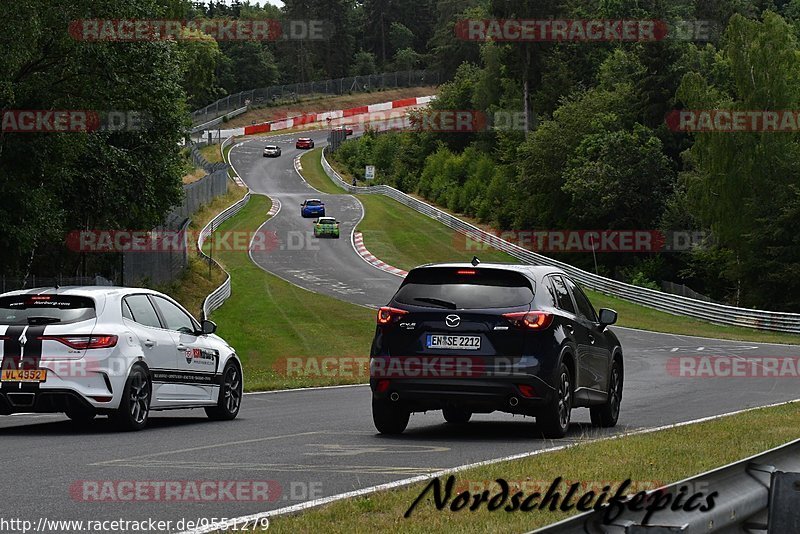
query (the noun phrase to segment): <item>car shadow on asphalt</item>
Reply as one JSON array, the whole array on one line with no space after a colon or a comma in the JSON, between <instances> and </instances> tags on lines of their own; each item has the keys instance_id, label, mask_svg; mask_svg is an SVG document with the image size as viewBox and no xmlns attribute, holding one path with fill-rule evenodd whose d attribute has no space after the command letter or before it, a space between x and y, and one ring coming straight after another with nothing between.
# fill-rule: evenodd
<instances>
[{"instance_id":1,"label":"car shadow on asphalt","mask_svg":"<svg viewBox=\"0 0 800 534\"><path fill-rule=\"evenodd\" d=\"M139 432L126 432L118 430L107 417L99 417L89 423L77 423L68 419L44 421L40 422L19 420L17 425L0 427L0 436L48 435L53 436L97 435L123 433L135 435L143 432L145 436L150 431L164 428L168 429L204 425L218 427L227 423L225 422L212 421L205 416L183 417L166 416L162 417L156 415L151 417L146 428Z\"/></svg>"},{"instance_id":2,"label":"car shadow on asphalt","mask_svg":"<svg viewBox=\"0 0 800 534\"><path fill-rule=\"evenodd\" d=\"M529 443L533 440L539 440L543 445L551 442L566 443L595 439L624 433L634 429L620 425L613 428L601 428L593 427L587 423L572 423L566 436L559 439L545 438L532 418L513 421L474 421L464 424L451 424L445 423L421 426L411 426L401 435L387 435L375 434L376 438L381 440L404 441L444 442L452 444L454 440L465 442L474 442Z\"/></svg>"}]
</instances>

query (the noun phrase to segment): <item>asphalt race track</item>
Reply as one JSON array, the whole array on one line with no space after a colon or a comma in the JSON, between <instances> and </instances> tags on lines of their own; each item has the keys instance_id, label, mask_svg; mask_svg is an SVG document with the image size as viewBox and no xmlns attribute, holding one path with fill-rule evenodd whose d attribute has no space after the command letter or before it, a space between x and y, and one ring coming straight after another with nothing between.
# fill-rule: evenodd
<instances>
[{"instance_id":1,"label":"asphalt race track","mask_svg":"<svg viewBox=\"0 0 800 534\"><path fill-rule=\"evenodd\" d=\"M355 303L370 306L383 305L389 300L401 282L401 278L379 270L369 265L354 252L351 242L351 232L363 216L363 208L356 198L350 195L328 195L315 190L299 177L294 168L294 158L305 151L295 149L295 141L298 135L283 135L268 138L283 149L280 158L264 158L262 153L265 142L258 139L244 142L231 150L231 162L247 185L255 192L266 194L281 203L281 210L262 227L264 231L276 233L280 246L271 250L253 252L252 257L257 264L276 275L304 288ZM318 198L324 201L327 215L336 217L340 222L340 239L316 239L311 236L313 219L300 217L300 204L307 198ZM326 131L305 134L313 138L318 147L325 142Z\"/></svg>"},{"instance_id":2,"label":"asphalt race track","mask_svg":"<svg viewBox=\"0 0 800 534\"><path fill-rule=\"evenodd\" d=\"M0 418L4 516L37 521L41 518L97 520L192 520L241 516L473 462L544 448L603 433L588 427L588 409L575 410L569 438L553 442L537 439L532 419L502 415L477 415L469 425L455 429L445 424L440 413L414 414L405 435L390 438L377 435L371 421L368 387L360 386L246 395L239 418L231 422L209 422L202 411L155 413L147 430L136 433L114 433L103 418L83 429L59 415L22 415ZM620 424L612 433L679 422L797 398L796 378L688 378L671 375L667 363L679 356L721 355L736 357L800 355L800 347L714 340L615 328L625 350L626 379ZM311 190L294 171L294 136L275 137L284 154L278 159L262 158L264 139L247 141L231 150L232 162L249 187L281 201L282 210L264 226L289 240L311 229L311 219L300 219L299 204L305 198L322 197L330 214L343 222L340 240L321 240L316 251L288 244L252 256L263 268L295 284L357 304L374 306L386 303L401 279L366 264L350 246L349 233L362 215L359 201L347 195L327 196ZM182 502L159 500L152 502L86 502L78 489L84 481L192 481L196 480L273 481L282 489L271 502ZM320 145L325 134L313 135Z\"/></svg>"}]
</instances>

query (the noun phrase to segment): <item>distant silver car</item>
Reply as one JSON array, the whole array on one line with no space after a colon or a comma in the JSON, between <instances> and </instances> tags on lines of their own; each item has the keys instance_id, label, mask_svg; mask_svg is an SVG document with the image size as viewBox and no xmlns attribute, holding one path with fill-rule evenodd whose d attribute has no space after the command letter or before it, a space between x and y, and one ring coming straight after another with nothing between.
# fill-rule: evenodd
<instances>
[{"instance_id":1,"label":"distant silver car","mask_svg":"<svg viewBox=\"0 0 800 534\"><path fill-rule=\"evenodd\" d=\"M23 290L0 295L0 415L22 412L65 412L72 420L87 422L99 414L108 415L121 429L138 430L145 427L151 410L203 408L211 419L228 420L237 417L242 397L242 366L233 348L215 334L216 326L212 321L197 322L184 308L164 294L146 289L111 287L66 287Z\"/></svg>"},{"instance_id":2,"label":"distant silver car","mask_svg":"<svg viewBox=\"0 0 800 534\"><path fill-rule=\"evenodd\" d=\"M279 157L281 154L281 150L279 146L273 145L267 145L264 149L263 153L263 157Z\"/></svg>"}]
</instances>

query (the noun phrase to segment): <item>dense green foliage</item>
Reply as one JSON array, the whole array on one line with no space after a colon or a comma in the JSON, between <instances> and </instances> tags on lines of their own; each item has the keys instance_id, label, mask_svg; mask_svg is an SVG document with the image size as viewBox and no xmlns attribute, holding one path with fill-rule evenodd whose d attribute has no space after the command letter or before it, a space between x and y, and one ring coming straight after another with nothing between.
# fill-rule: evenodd
<instances>
[{"instance_id":1,"label":"dense green foliage","mask_svg":"<svg viewBox=\"0 0 800 534\"><path fill-rule=\"evenodd\" d=\"M679 109L792 110L800 109L800 0L415 0L286 0L281 8L266 3L175 0L52 0L21 0L5 5L0 64L0 109L134 111L147 119L139 130L35 134L0 131L0 273L11 276L106 273L112 277L118 261L107 255L75 255L66 250L64 234L82 228L151 228L181 199L180 177L188 170L178 145L188 126L187 112L230 93L264 86L412 68L437 69L446 81L432 107L436 110L475 110L489 118L489 127L472 133L413 131L373 135L345 143L336 157L357 177L368 163L378 167L378 179L503 230L656 230L706 236L683 252L639 253L560 253L558 259L633 283L657 288L662 281L680 282L712 298L738 305L796 311L800 300L800 139L797 133L689 133L671 130L664 118ZM708 20L716 23L708 39L671 38L654 42L475 42L460 38L459 21L507 18ZM324 21L323 39L221 40L198 34L170 41L90 42L73 39L68 30L72 21L87 19L270 20L278 23Z\"/></svg>"},{"instance_id":2,"label":"dense green foliage","mask_svg":"<svg viewBox=\"0 0 800 534\"><path fill-rule=\"evenodd\" d=\"M433 37L437 22L437 4L454 3L431 0L416 0L412 2L385 0L285 0L282 9L265 2L191 2L178 0L176 4L186 19L272 20L283 25L284 31L289 32L289 23L296 23L300 33L304 24L311 21L324 21L324 31L320 39L283 39L246 42L219 42L217 48L220 55L213 60L212 78L205 84L196 85L189 89L190 103L199 107L227 94L273 85L312 81L428 67L437 62L427 54L428 41Z\"/></svg>"},{"instance_id":3,"label":"dense green foliage","mask_svg":"<svg viewBox=\"0 0 800 534\"><path fill-rule=\"evenodd\" d=\"M379 181L418 194L453 211L468 215L502 230L655 230L665 232L694 232L705 237L683 252L596 254L598 272L647 287L664 280L682 283L715 299L745 306L796 311L800 305L800 238L795 230L800 222L799 138L797 133L689 133L670 130L665 120L671 109L798 110L800 55L796 37L800 24L799 2L714 2L684 1L665 4L618 1L547 3L490 1L472 3L450 20L471 16L495 18L539 17L543 10L563 18L715 19L720 27L708 42L676 39L653 42L609 43L456 43L439 27L430 43L432 57L446 49L455 76L441 88L433 110L477 110L495 121L492 127L468 134L420 131L374 134L344 144L334 157L354 175L361 175L365 164L377 165ZM590 252L555 254L560 259L593 271L595 258Z\"/></svg>"},{"instance_id":4,"label":"dense green foliage","mask_svg":"<svg viewBox=\"0 0 800 534\"><path fill-rule=\"evenodd\" d=\"M71 21L83 18L119 18L168 17L168 10L155 0L131 2L124 0L23 0L3 5L3 52L0 56L0 110L92 110L98 112L134 112L141 120L140 128L110 131L55 133L22 133L0 130L0 273L21 276L33 273L75 275L81 272L81 257L66 253L64 236L71 229L121 228L148 229L159 223L168 209L180 201L184 164L178 144L188 123L183 86L186 56L171 42L98 43L75 40L66 32ZM85 269L90 275L102 269L96 264L113 259L104 254L83 259L93 264Z\"/></svg>"}]
</instances>

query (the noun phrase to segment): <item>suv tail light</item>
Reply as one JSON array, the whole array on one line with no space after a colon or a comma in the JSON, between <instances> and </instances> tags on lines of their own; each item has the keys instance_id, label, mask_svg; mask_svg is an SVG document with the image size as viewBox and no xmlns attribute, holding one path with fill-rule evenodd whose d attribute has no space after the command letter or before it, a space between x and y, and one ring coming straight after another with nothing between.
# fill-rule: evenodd
<instances>
[{"instance_id":1,"label":"suv tail light","mask_svg":"<svg viewBox=\"0 0 800 534\"><path fill-rule=\"evenodd\" d=\"M403 315L408 313L407 311L391 307L382 307L378 310L377 317L377 324L382 325L386 325L396 321Z\"/></svg>"},{"instance_id":2,"label":"suv tail light","mask_svg":"<svg viewBox=\"0 0 800 534\"><path fill-rule=\"evenodd\" d=\"M553 314L548 312L538 311L530 311L528 312L519 312L503 314L503 316L517 326L539 331L548 328L553 321Z\"/></svg>"},{"instance_id":3,"label":"suv tail light","mask_svg":"<svg viewBox=\"0 0 800 534\"><path fill-rule=\"evenodd\" d=\"M117 335L64 335L62 336L41 336L37 339L44 340L50 340L59 342L71 348L80 350L87 349L92 349L109 348L114 347L117 343L118 339Z\"/></svg>"}]
</instances>

